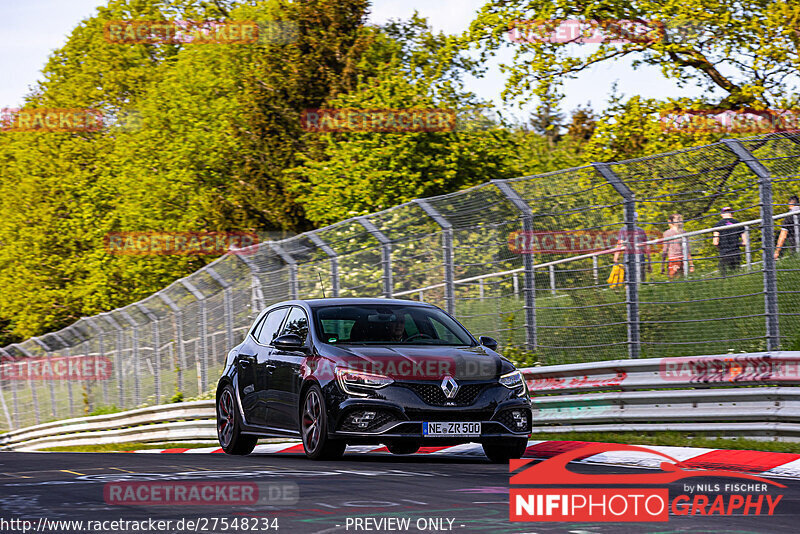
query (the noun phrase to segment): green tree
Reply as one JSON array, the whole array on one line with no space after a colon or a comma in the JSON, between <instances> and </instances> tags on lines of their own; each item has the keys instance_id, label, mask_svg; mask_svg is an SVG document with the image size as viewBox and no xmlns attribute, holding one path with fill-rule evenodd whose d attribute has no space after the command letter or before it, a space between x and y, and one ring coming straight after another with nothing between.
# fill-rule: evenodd
<instances>
[{"instance_id":1,"label":"green tree","mask_svg":"<svg viewBox=\"0 0 800 534\"><path fill-rule=\"evenodd\" d=\"M788 0L647 0L632 2L625 0L578 2L567 0L490 0L483 7L463 37L463 45L481 49L483 59L493 55L501 48L512 47L515 51L513 63L501 65L508 77L504 94L508 99L518 98L524 101L536 96L540 97L595 65L618 60L623 57L632 58L634 67L650 64L659 67L664 76L677 82L681 86L694 85L706 89L709 102L718 107L737 109L743 107L769 108L785 105L788 96L787 86L798 83L800 5ZM594 21L609 38L588 51L554 39L546 39L563 20ZM621 21L634 21L641 25L632 31L631 25ZM628 43L616 44L611 39L627 39Z\"/></svg>"},{"instance_id":2,"label":"green tree","mask_svg":"<svg viewBox=\"0 0 800 534\"><path fill-rule=\"evenodd\" d=\"M334 97L326 105L331 108L365 110L419 110L436 109L453 110L458 117L455 128L448 131L418 132L354 132L312 133L318 137L312 151L302 157L302 163L291 172L297 179L292 188L305 208L307 217L318 225L332 222L355 215L383 209L417 198L449 192L493 179L514 176L519 170L514 164L515 142L513 135L479 113L485 104L464 88L463 75L471 60L453 53L450 41L443 35L433 33L423 19L415 18L406 24L396 23L374 33L372 47L366 51L359 67L362 74L354 90Z\"/></svg>"}]
</instances>

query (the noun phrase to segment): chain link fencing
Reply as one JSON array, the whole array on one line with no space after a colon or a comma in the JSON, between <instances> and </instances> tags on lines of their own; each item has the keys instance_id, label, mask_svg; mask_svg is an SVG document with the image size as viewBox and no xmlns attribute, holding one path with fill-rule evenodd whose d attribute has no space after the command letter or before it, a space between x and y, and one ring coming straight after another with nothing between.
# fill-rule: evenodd
<instances>
[{"instance_id":1,"label":"chain link fencing","mask_svg":"<svg viewBox=\"0 0 800 534\"><path fill-rule=\"evenodd\" d=\"M496 337L504 351L543 365L616 359L800 349L800 212L791 212L788 203L800 180L800 133L781 132L623 162L601 163L542 175L495 181L452 194L415 201L282 240L268 242L232 252L138 303L81 320L59 331L0 348L0 431L101 411L128 409L198 396L213 389L229 350L242 339L254 316L265 307L287 299L331 297L382 297L421 300L435 304L456 316L474 334ZM675 213L683 218L672 240L663 240ZM789 236L775 259L776 243L784 229ZM724 206L738 225L720 217ZM622 280L609 276L622 270Z\"/></svg>"}]
</instances>

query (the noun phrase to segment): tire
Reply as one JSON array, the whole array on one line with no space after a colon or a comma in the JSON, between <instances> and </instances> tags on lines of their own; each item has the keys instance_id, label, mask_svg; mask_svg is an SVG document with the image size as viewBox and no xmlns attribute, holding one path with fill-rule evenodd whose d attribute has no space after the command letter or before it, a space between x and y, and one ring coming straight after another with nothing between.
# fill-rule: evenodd
<instances>
[{"instance_id":1,"label":"tire","mask_svg":"<svg viewBox=\"0 0 800 534\"><path fill-rule=\"evenodd\" d=\"M232 455L247 455L252 452L258 440L257 436L245 435L241 433L241 417L238 411L233 388L229 383L223 389L217 400L216 406L217 420L217 432L220 445L225 453Z\"/></svg>"},{"instance_id":2,"label":"tire","mask_svg":"<svg viewBox=\"0 0 800 534\"><path fill-rule=\"evenodd\" d=\"M492 463L505 463L512 459L520 459L525 452L528 442L527 438L511 438L500 441L486 442L482 444L484 452Z\"/></svg>"},{"instance_id":3,"label":"tire","mask_svg":"<svg viewBox=\"0 0 800 534\"><path fill-rule=\"evenodd\" d=\"M418 442L414 441L397 441L393 442L386 443L387 448L392 454L399 455L408 455L413 454L417 452L422 445Z\"/></svg>"},{"instance_id":4,"label":"tire","mask_svg":"<svg viewBox=\"0 0 800 534\"><path fill-rule=\"evenodd\" d=\"M333 440L328 437L327 427L327 413L323 395L319 386L314 383L306 392L304 396L300 414L300 423L302 440L305 453L308 458L314 460L334 460L342 457L347 444L340 440Z\"/></svg>"}]
</instances>

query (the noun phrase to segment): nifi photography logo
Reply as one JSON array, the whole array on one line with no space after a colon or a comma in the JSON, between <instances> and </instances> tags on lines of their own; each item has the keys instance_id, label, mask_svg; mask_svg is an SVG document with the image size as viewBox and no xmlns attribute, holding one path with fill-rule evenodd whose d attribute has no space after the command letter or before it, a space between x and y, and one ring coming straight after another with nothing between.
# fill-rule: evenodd
<instances>
[{"instance_id":1,"label":"nifi photography logo","mask_svg":"<svg viewBox=\"0 0 800 534\"><path fill-rule=\"evenodd\" d=\"M734 471L707 469L692 469L666 454L645 447L619 444L600 443L586 445L560 454L531 466L535 459L510 460L510 522L566 522L668 522L671 513L676 516L728 516L735 515L772 516L783 498L783 494L770 493L770 489L787 487L768 479ZM632 451L659 456L667 460L660 463L661 472L624 474L583 474L566 469L569 462L612 451ZM678 480L701 477L700 481L667 487ZM678 491L670 500L671 489Z\"/></svg>"}]
</instances>

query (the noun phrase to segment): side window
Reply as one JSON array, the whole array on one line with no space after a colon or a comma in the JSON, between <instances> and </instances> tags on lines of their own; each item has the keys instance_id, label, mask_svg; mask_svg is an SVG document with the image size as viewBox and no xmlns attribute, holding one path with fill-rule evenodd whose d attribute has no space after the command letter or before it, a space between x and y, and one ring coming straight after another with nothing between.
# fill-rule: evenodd
<instances>
[{"instance_id":1,"label":"side window","mask_svg":"<svg viewBox=\"0 0 800 534\"><path fill-rule=\"evenodd\" d=\"M292 307L285 325L281 332L281 335L292 334L298 335L301 339L305 341L308 334L308 320L303 309L298 307Z\"/></svg>"},{"instance_id":2,"label":"side window","mask_svg":"<svg viewBox=\"0 0 800 534\"><path fill-rule=\"evenodd\" d=\"M256 338L259 343L263 345L271 345L273 340L277 337L278 330L287 312L288 308L283 308L272 311L268 314L264 320L262 325L257 333Z\"/></svg>"},{"instance_id":3,"label":"side window","mask_svg":"<svg viewBox=\"0 0 800 534\"><path fill-rule=\"evenodd\" d=\"M257 323L254 325L250 334L254 339L258 339L258 336L264 325L265 324L266 314L261 316L257 319Z\"/></svg>"}]
</instances>

